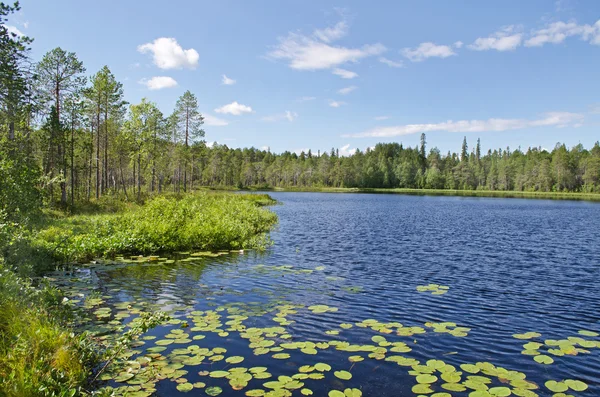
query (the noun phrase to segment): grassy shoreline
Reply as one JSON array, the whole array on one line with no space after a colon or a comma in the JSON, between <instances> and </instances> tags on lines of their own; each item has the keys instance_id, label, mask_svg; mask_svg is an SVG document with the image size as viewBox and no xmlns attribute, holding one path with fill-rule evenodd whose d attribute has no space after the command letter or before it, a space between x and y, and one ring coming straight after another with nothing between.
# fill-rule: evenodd
<instances>
[{"instance_id":1,"label":"grassy shoreline","mask_svg":"<svg viewBox=\"0 0 600 397\"><path fill-rule=\"evenodd\" d=\"M43 283L34 284L28 276L40 275L51 266L125 254L171 253L176 251L197 249L205 251L250 249L262 249L269 245L268 233L277 222L277 215L263 207L277 202L265 194L239 194L232 192L197 192L192 194L155 196L140 204L123 202L118 200L85 204L79 214L67 215L56 212L47 212L42 220L19 233L13 233L12 241L0 250L0 396L18 397L41 396L69 397L90 394L85 390L93 376L99 363L112 360L108 355L113 347L101 346L91 335L78 333L73 325L81 319L59 290ZM146 329L158 324L159 314L147 313L148 317L129 329ZM136 338L129 330L117 339L117 344L124 337Z\"/></svg>"},{"instance_id":2,"label":"grassy shoreline","mask_svg":"<svg viewBox=\"0 0 600 397\"><path fill-rule=\"evenodd\" d=\"M496 191L474 190L417 189L397 188L331 188L327 187L317 188L318 187L310 188L262 188L256 190L264 191L283 192L310 192L333 193L360 193L393 194L409 195L432 196L480 197L503 198L549 199L556 200L565 200L588 201L600 202L600 193L560 192L535 192L513 191Z\"/></svg>"}]
</instances>

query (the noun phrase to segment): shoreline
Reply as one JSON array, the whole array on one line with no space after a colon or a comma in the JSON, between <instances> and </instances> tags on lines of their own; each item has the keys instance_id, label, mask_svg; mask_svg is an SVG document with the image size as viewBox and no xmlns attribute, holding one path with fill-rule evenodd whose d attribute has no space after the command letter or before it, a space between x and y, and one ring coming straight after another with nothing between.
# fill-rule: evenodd
<instances>
[{"instance_id":1,"label":"shoreline","mask_svg":"<svg viewBox=\"0 0 600 397\"><path fill-rule=\"evenodd\" d=\"M538 199L561 200L600 202L600 193L554 192L535 192L513 191L496 191L474 190L417 189L399 188L330 188L326 187L320 188L269 188L263 187L259 188L240 189L240 191L290 192L340 193L360 193L383 194L417 195L420 196L449 196L462 197L507 198Z\"/></svg>"}]
</instances>

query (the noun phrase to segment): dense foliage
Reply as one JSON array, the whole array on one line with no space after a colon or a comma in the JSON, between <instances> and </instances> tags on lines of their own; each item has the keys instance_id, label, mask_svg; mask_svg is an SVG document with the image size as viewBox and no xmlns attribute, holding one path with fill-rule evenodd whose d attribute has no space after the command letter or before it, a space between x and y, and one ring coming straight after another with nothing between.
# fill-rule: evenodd
<instances>
[{"instance_id":1,"label":"dense foliage","mask_svg":"<svg viewBox=\"0 0 600 397\"><path fill-rule=\"evenodd\" d=\"M244 195L220 193L198 193L181 197L171 196L162 196L152 199L143 205L130 205L123 211L93 215L78 215L60 218L36 235L34 245L43 251L51 253L55 260L63 261L84 260L96 257L113 257L117 254L142 254L194 250L236 250L250 248L264 248L268 243L266 233L278 219L273 212L260 208L259 205L271 199L265 195Z\"/></svg>"},{"instance_id":2,"label":"dense foliage","mask_svg":"<svg viewBox=\"0 0 600 397\"><path fill-rule=\"evenodd\" d=\"M565 145L559 144L551 151L531 147L526 151L505 149L491 150L485 155L481 154L479 141L474 151L468 152L465 139L462 154L450 153L443 155L435 147L426 155L425 139L423 135L421 146L413 148L396 143L381 143L370 149L345 157L339 155L337 150L332 149L330 153L289 153L276 154L255 149L233 149L218 145L200 150L196 160L196 172L198 184L223 186L306 187L408 188L427 189L558 192L600 192L600 142L588 151L580 145L567 149Z\"/></svg>"},{"instance_id":3,"label":"dense foliage","mask_svg":"<svg viewBox=\"0 0 600 397\"><path fill-rule=\"evenodd\" d=\"M61 292L49 286L33 288L29 282L18 277L0 263L0 395L25 397L41 395L50 396L72 396L80 393L92 371L93 366L100 356L89 338L84 335L75 335L66 325L69 321L72 312L63 304Z\"/></svg>"}]
</instances>

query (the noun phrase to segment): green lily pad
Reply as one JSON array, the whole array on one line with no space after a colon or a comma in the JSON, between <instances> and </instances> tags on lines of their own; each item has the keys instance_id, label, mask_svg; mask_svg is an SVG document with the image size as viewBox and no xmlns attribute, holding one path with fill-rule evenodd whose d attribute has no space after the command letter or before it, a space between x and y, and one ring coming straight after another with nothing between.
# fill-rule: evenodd
<instances>
[{"instance_id":1,"label":"green lily pad","mask_svg":"<svg viewBox=\"0 0 600 397\"><path fill-rule=\"evenodd\" d=\"M226 362L232 364L237 364L242 362L243 360L244 362L244 357L238 356L233 356L231 357L227 357L229 358L225 359Z\"/></svg>"},{"instance_id":2,"label":"green lily pad","mask_svg":"<svg viewBox=\"0 0 600 397\"><path fill-rule=\"evenodd\" d=\"M480 370L481 369L476 366L471 364L462 364L461 363L460 368L466 372L474 374L478 373Z\"/></svg>"},{"instance_id":3,"label":"green lily pad","mask_svg":"<svg viewBox=\"0 0 600 397\"><path fill-rule=\"evenodd\" d=\"M433 393L433 391L429 386L429 384L418 384L412 387L412 392L416 394L428 394Z\"/></svg>"},{"instance_id":4,"label":"green lily pad","mask_svg":"<svg viewBox=\"0 0 600 397\"><path fill-rule=\"evenodd\" d=\"M345 397L345 394L342 392L338 390L330 390L328 394L329 397Z\"/></svg>"},{"instance_id":5,"label":"green lily pad","mask_svg":"<svg viewBox=\"0 0 600 397\"><path fill-rule=\"evenodd\" d=\"M265 395L266 394L264 390L260 389L253 389L255 390L250 390L246 391L245 395L249 397L261 397Z\"/></svg>"},{"instance_id":6,"label":"green lily pad","mask_svg":"<svg viewBox=\"0 0 600 397\"><path fill-rule=\"evenodd\" d=\"M307 388L304 388L300 390L301 394L305 395L306 396L313 395L313 391Z\"/></svg>"},{"instance_id":7,"label":"green lily pad","mask_svg":"<svg viewBox=\"0 0 600 397\"><path fill-rule=\"evenodd\" d=\"M548 365L553 363L554 361L550 356L544 355L536 355L538 356L534 356L534 360L539 363Z\"/></svg>"},{"instance_id":8,"label":"green lily pad","mask_svg":"<svg viewBox=\"0 0 600 397\"><path fill-rule=\"evenodd\" d=\"M213 378L223 378L229 376L230 373L228 371L224 371L218 370L216 371L212 371L209 376Z\"/></svg>"},{"instance_id":9,"label":"green lily pad","mask_svg":"<svg viewBox=\"0 0 600 397\"><path fill-rule=\"evenodd\" d=\"M422 384L428 384L435 383L438 379L437 377L429 374L420 374L422 375L418 375L416 378L417 383Z\"/></svg>"},{"instance_id":10,"label":"green lily pad","mask_svg":"<svg viewBox=\"0 0 600 397\"><path fill-rule=\"evenodd\" d=\"M356 388L348 388L344 390L344 393L345 397L361 397L362 395L362 391Z\"/></svg>"},{"instance_id":11,"label":"green lily pad","mask_svg":"<svg viewBox=\"0 0 600 397\"><path fill-rule=\"evenodd\" d=\"M327 364L323 363L318 363L314 365L314 366L316 370L322 372L329 371L331 370L331 366Z\"/></svg>"},{"instance_id":12,"label":"green lily pad","mask_svg":"<svg viewBox=\"0 0 600 397\"><path fill-rule=\"evenodd\" d=\"M489 394L495 397L507 397L511 395L511 390L507 387L493 387L488 390Z\"/></svg>"},{"instance_id":13,"label":"green lily pad","mask_svg":"<svg viewBox=\"0 0 600 397\"><path fill-rule=\"evenodd\" d=\"M581 392L587 390L588 386L587 384L581 381L577 380L568 379L563 382L570 388L570 389L576 391Z\"/></svg>"},{"instance_id":14,"label":"green lily pad","mask_svg":"<svg viewBox=\"0 0 600 397\"><path fill-rule=\"evenodd\" d=\"M340 371L335 371L334 374L336 377L342 380L349 380L352 378L352 374L351 373L347 371L342 370Z\"/></svg>"},{"instance_id":15,"label":"green lily pad","mask_svg":"<svg viewBox=\"0 0 600 397\"><path fill-rule=\"evenodd\" d=\"M555 393L559 393L567 391L569 387L568 387L566 383L562 382L558 382L553 380L548 380L550 381L545 382L545 386L551 391Z\"/></svg>"},{"instance_id":16,"label":"green lily pad","mask_svg":"<svg viewBox=\"0 0 600 397\"><path fill-rule=\"evenodd\" d=\"M209 396L213 396L212 397L220 395L222 392L223 391L221 387L215 386L210 386L212 387L208 387L205 389L205 393Z\"/></svg>"},{"instance_id":17,"label":"green lily pad","mask_svg":"<svg viewBox=\"0 0 600 397\"><path fill-rule=\"evenodd\" d=\"M189 383L190 382L187 382L179 384L176 387L178 391L183 392L188 392L192 390L193 390L194 387L193 384Z\"/></svg>"}]
</instances>

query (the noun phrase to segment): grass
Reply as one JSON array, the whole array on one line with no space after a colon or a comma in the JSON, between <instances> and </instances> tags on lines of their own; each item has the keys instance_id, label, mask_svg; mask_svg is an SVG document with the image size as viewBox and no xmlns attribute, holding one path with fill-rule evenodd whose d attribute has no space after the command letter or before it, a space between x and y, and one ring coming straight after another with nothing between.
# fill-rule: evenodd
<instances>
[{"instance_id":1,"label":"grass","mask_svg":"<svg viewBox=\"0 0 600 397\"><path fill-rule=\"evenodd\" d=\"M98 257L113 257L119 254L144 254L194 250L195 249L211 251L222 250L253 249L265 249L269 242L266 234L277 221L276 215L262 206L275 203L268 195L206 192L180 196L171 195L155 197L141 205L131 205L106 213L92 209L90 213L85 213L64 217L56 217L34 237L33 245L48 253L57 261L69 262L74 261L83 261Z\"/></svg>"},{"instance_id":2,"label":"grass","mask_svg":"<svg viewBox=\"0 0 600 397\"><path fill-rule=\"evenodd\" d=\"M516 191L499 191L477 190L461 190L439 189L418 189L396 188L335 188L324 187L320 188L276 188L272 190L277 191L310 192L343 193L370 193L393 194L418 195L447 196L484 197L511 198L550 199L567 200L600 201L600 193L566 192L538 192Z\"/></svg>"},{"instance_id":3,"label":"grass","mask_svg":"<svg viewBox=\"0 0 600 397\"><path fill-rule=\"evenodd\" d=\"M81 393L99 357L91 340L84 335L76 335L66 326L70 317L70 310L62 304L62 296L57 290L48 286L35 288L27 281L18 277L0 263L0 395L13 397L46 396L73 396Z\"/></svg>"},{"instance_id":4,"label":"grass","mask_svg":"<svg viewBox=\"0 0 600 397\"><path fill-rule=\"evenodd\" d=\"M47 285L34 286L25 278L17 276L39 274L58 262L84 261L96 257L111 257L120 254L141 254L199 249L204 250L263 249L270 243L267 233L277 221L276 215L262 206L276 203L266 194L245 194L204 191L181 196L170 194L147 199L145 203L129 203L116 199L106 198L96 202L77 205L74 215L66 215L61 212L46 210L44 215L27 226L0 220L0 396L15 397L44 396L67 397L84 394L94 369L105 357L94 341L85 335L77 335L70 327L76 314L70 306L63 304L61 292Z\"/></svg>"}]
</instances>

